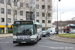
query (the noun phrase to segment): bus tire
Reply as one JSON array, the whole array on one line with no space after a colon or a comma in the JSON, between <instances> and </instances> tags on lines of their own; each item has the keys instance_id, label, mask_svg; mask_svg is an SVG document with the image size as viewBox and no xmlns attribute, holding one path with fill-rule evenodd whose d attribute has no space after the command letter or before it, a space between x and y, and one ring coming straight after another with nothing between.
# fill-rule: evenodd
<instances>
[{"instance_id":1,"label":"bus tire","mask_svg":"<svg viewBox=\"0 0 75 50\"><path fill-rule=\"evenodd\" d=\"M41 40L43 38L38 39Z\"/></svg>"}]
</instances>

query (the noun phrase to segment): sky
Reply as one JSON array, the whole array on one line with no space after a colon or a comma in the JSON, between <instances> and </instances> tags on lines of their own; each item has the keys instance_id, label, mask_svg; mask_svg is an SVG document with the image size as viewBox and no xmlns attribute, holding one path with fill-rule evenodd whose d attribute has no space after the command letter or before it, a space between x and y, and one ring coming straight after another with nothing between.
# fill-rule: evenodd
<instances>
[{"instance_id":1,"label":"sky","mask_svg":"<svg viewBox=\"0 0 75 50\"><path fill-rule=\"evenodd\" d=\"M73 17L75 17L75 0L60 0L62 1L58 2L58 19L60 22L60 17L61 15L61 20L64 21L68 20L72 20ZM53 19L52 17L53 21L51 22L57 21L57 0L53 0ZM64 12L64 13L63 14L63 12ZM60 15L60 13L61 13L61 14Z\"/></svg>"}]
</instances>

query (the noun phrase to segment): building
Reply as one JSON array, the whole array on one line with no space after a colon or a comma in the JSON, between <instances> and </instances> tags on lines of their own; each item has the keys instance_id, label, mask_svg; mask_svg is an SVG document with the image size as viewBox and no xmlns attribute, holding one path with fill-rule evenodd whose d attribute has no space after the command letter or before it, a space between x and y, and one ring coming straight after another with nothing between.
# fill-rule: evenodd
<instances>
[{"instance_id":1,"label":"building","mask_svg":"<svg viewBox=\"0 0 75 50\"><path fill-rule=\"evenodd\" d=\"M44 27L45 27L45 23L47 23L47 27L52 27L52 0L0 0L0 33L6 33L6 27L8 24L8 29L11 29L12 25L14 20L33 20L42 24L43 26ZM15 13L13 13L13 9L15 12ZM13 17L14 15L15 14L15 17ZM47 21L45 20L47 19ZM6 1L7 1L7 2L6 3ZM16 2L17 1L19 2ZM30 17L29 18L29 16L30 16ZM46 17L47 15L47 18ZM7 22L6 23L6 21L7 21Z\"/></svg>"},{"instance_id":2,"label":"building","mask_svg":"<svg viewBox=\"0 0 75 50\"><path fill-rule=\"evenodd\" d=\"M58 21L58 28L60 29L64 28L68 25L71 24L75 24L75 20L69 20L67 21ZM52 24L55 25L57 26L57 21L56 21Z\"/></svg>"}]
</instances>

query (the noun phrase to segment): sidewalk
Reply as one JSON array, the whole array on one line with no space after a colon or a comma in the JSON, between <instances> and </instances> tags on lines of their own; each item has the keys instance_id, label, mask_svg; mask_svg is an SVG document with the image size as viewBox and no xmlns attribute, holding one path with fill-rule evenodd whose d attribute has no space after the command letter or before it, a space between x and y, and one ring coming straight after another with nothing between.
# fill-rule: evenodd
<instances>
[{"instance_id":1,"label":"sidewalk","mask_svg":"<svg viewBox=\"0 0 75 50\"><path fill-rule=\"evenodd\" d=\"M0 34L0 37L12 37L14 35L12 34Z\"/></svg>"},{"instance_id":2,"label":"sidewalk","mask_svg":"<svg viewBox=\"0 0 75 50\"><path fill-rule=\"evenodd\" d=\"M55 35L54 37L50 37L50 40L59 41L60 42L71 43L75 44L75 39L71 38L66 38L60 37Z\"/></svg>"}]
</instances>

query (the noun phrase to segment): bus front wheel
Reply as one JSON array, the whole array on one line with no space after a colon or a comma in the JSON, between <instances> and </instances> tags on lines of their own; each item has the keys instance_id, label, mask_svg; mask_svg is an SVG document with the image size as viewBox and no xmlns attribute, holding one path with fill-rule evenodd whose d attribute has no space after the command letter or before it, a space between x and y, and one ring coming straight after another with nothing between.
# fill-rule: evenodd
<instances>
[{"instance_id":1,"label":"bus front wheel","mask_svg":"<svg viewBox=\"0 0 75 50\"><path fill-rule=\"evenodd\" d=\"M38 38L37 38L34 43L36 44L38 42Z\"/></svg>"}]
</instances>

